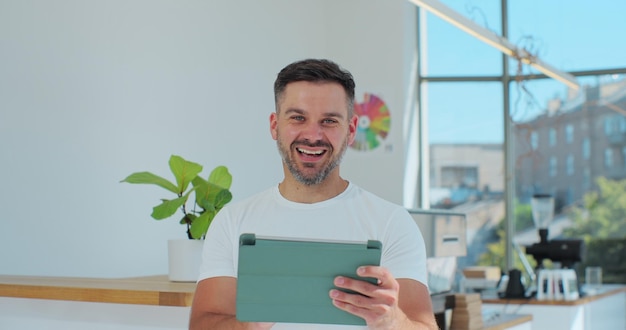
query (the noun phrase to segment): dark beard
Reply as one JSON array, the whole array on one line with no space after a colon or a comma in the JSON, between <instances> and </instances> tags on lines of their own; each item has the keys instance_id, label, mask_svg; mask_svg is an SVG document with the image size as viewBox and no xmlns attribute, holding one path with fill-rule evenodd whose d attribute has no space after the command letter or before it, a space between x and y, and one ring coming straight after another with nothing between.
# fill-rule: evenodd
<instances>
[{"instance_id":1,"label":"dark beard","mask_svg":"<svg viewBox=\"0 0 626 330\"><path fill-rule=\"evenodd\" d=\"M317 185L324 181L327 177L341 162L347 148L347 141L342 147L334 159L318 172L312 176L307 176L298 169L295 162L290 158L290 151L292 148L287 149L281 144L280 135L281 134L277 133L277 146L283 161L286 165L290 172L297 181L305 185L310 186ZM312 144L307 141L294 141L291 146L297 144L311 146L325 146L332 150L332 146L319 141L314 144ZM314 165L305 163L304 167L311 167Z\"/></svg>"}]
</instances>

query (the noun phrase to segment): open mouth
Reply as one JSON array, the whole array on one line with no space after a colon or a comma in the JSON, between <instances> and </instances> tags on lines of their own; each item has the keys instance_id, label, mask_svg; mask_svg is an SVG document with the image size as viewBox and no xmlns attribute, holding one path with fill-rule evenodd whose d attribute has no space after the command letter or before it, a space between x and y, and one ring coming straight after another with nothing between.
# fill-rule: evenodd
<instances>
[{"instance_id":1,"label":"open mouth","mask_svg":"<svg viewBox=\"0 0 626 330\"><path fill-rule=\"evenodd\" d=\"M326 152L324 151L326 150L312 150L301 148L296 148L298 152L303 153L301 154L312 155L320 155Z\"/></svg>"},{"instance_id":2,"label":"open mouth","mask_svg":"<svg viewBox=\"0 0 626 330\"><path fill-rule=\"evenodd\" d=\"M319 158L325 154L327 150L323 149L310 149L302 147L297 147L296 149L300 155L307 159L315 159Z\"/></svg>"}]
</instances>

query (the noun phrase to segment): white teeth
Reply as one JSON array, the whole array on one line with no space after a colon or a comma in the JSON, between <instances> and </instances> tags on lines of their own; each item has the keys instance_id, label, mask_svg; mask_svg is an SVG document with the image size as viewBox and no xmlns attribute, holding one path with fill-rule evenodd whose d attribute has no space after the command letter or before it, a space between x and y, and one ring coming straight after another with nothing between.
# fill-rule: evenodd
<instances>
[{"instance_id":1,"label":"white teeth","mask_svg":"<svg viewBox=\"0 0 626 330\"><path fill-rule=\"evenodd\" d=\"M299 148L297 150L302 153L312 155L319 155L323 153L323 150L316 151L312 151Z\"/></svg>"}]
</instances>

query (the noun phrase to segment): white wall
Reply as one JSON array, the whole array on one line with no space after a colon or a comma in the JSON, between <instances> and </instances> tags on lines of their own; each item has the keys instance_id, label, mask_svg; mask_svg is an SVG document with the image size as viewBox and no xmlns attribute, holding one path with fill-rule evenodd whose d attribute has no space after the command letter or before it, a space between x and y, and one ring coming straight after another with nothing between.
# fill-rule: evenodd
<instances>
[{"instance_id":1,"label":"white wall","mask_svg":"<svg viewBox=\"0 0 626 330\"><path fill-rule=\"evenodd\" d=\"M403 204L403 194L404 148L402 122L408 90L407 79L411 72L408 66L413 54L405 48L406 44L415 44L415 6L405 1L360 1L336 1L326 15L332 19L328 25L329 34L328 43L328 50L332 57L347 67L356 76L356 101L363 101L364 93L372 93L382 98L390 110L391 126L388 138L378 147L370 152L356 151L348 153L342 171L345 177L385 198L399 204Z\"/></svg>"},{"instance_id":2,"label":"white wall","mask_svg":"<svg viewBox=\"0 0 626 330\"><path fill-rule=\"evenodd\" d=\"M184 227L171 218L158 223L150 218L151 208L167 195L155 187L124 184L118 182L133 171L148 170L170 178L166 160L175 153L211 168L221 164L228 166L234 176L233 193L236 201L276 183L283 177L279 158L268 128L269 113L273 110L272 85L277 72L289 62L308 57L330 57L354 73L359 97L366 91L382 94L392 110L392 151L379 150L366 154L350 151L342 171L346 177L384 197L401 204L402 163L401 118L404 105L405 21L414 8L400 0L333 0L303 1L283 0L155 1L5 0L0 2L0 213L0 274L113 277L166 273L166 239L184 238ZM373 179L371 173L386 171L389 175Z\"/></svg>"}]
</instances>

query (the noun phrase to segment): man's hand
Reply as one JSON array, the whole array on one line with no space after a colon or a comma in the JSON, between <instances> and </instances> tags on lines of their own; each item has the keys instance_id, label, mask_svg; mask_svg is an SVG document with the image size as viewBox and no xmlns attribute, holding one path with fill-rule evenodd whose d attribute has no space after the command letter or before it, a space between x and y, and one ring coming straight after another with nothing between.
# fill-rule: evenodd
<instances>
[{"instance_id":1,"label":"man's hand","mask_svg":"<svg viewBox=\"0 0 626 330\"><path fill-rule=\"evenodd\" d=\"M436 328L427 289L425 298L423 293L409 293L401 295L400 291L401 285L386 268L374 266L364 266L357 269L357 276L375 278L379 281L377 285L369 282L340 276L335 279L334 283L336 287L357 292L353 294L334 289L329 292L335 306L339 308L364 319L370 329L376 330L399 329L415 329L420 322L425 328ZM416 298L404 302L404 306L411 305L418 311L420 305L426 304L427 308L418 313L413 313L411 318L403 311L400 300L401 296Z\"/></svg>"}]
</instances>

